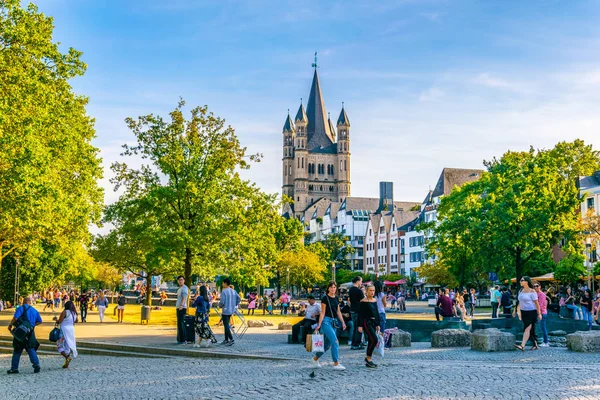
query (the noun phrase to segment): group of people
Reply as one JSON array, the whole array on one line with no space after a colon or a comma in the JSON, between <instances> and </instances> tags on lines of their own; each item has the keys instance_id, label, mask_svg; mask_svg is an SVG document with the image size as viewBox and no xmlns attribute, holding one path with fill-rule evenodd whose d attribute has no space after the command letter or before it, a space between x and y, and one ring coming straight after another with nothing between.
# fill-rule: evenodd
<instances>
[{"instance_id":1,"label":"group of people","mask_svg":"<svg viewBox=\"0 0 600 400\"><path fill-rule=\"evenodd\" d=\"M326 292L320 299L320 305L316 304L314 296L308 296L308 301L303 322L306 332L321 333L324 337L324 352L317 352L312 359L314 368L322 367L319 361L325 352L331 350L334 370L345 370L344 366L339 363L339 345L338 336L340 332L347 330L350 348L354 350L366 350L365 364L366 368L378 368L372 358L373 353L380 340L379 335L385 331L386 323L386 311L388 296L383 290L383 284L379 281L364 287L360 276L356 276L353 280L347 296L340 298L337 294L337 286L335 282L331 282L327 285Z\"/></svg>"},{"instance_id":2,"label":"group of people","mask_svg":"<svg viewBox=\"0 0 600 400\"><path fill-rule=\"evenodd\" d=\"M35 327L43 323L40 313L32 306L33 300L33 296L28 296L23 298L23 304L17 307L12 319L9 323L8 328L9 332L13 333L13 350L11 362L11 368L6 372L9 374L15 374L19 373L20 358L24 349L26 351L34 369L34 373L39 373L41 370L40 362L37 353L40 344L35 335ZM76 343L74 325L78 320L78 315L75 302L68 300L63 303L64 308L60 315L52 319L56 322L56 326L60 331L60 335L57 339L57 350L64 358L63 368L68 368L70 363L77 355ZM20 330L20 334L14 334L13 330Z\"/></svg>"},{"instance_id":3,"label":"group of people","mask_svg":"<svg viewBox=\"0 0 600 400\"><path fill-rule=\"evenodd\" d=\"M217 341L209 325L209 319L210 309L213 301L215 301L215 296L210 296L206 285L201 285L197 288L192 307L196 308L195 323L195 333L198 338L198 342L194 342L194 347L206 347ZM231 322L231 318L239 307L241 298L234 288L229 278L225 278L222 282L222 290L218 304L221 309L221 315L224 328L224 336L223 345L231 346L235 343L232 332ZM185 284L185 280L183 276L179 276L177 279L179 286L177 293L176 307L177 317L177 344L185 344L189 343L186 333L185 318L187 314L188 303L190 295L188 287Z\"/></svg>"}]
</instances>

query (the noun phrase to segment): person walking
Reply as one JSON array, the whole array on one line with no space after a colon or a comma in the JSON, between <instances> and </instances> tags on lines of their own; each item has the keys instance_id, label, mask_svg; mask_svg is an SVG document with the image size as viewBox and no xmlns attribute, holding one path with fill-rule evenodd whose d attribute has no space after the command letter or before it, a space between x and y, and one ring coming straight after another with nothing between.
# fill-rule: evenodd
<instances>
[{"instance_id":1,"label":"person walking","mask_svg":"<svg viewBox=\"0 0 600 400\"><path fill-rule=\"evenodd\" d=\"M379 311L378 310L377 301L375 298L375 288L373 285L369 285L366 290L366 297L361 300L359 306L358 325L358 332L366 334L368 342L366 353L365 364L367 368L377 368L376 364L372 362L372 355L378 341L377 335L380 331Z\"/></svg>"},{"instance_id":2,"label":"person walking","mask_svg":"<svg viewBox=\"0 0 600 400\"><path fill-rule=\"evenodd\" d=\"M471 319L473 319L474 315L474 310L477 299L475 288L472 288L470 289L468 309Z\"/></svg>"},{"instance_id":3,"label":"person walking","mask_svg":"<svg viewBox=\"0 0 600 400\"><path fill-rule=\"evenodd\" d=\"M583 320L588 321L589 330L592 330L593 309L593 305L594 301L592 293L590 289L586 289L583 294L580 300L580 304L583 312Z\"/></svg>"},{"instance_id":4,"label":"person walking","mask_svg":"<svg viewBox=\"0 0 600 400\"><path fill-rule=\"evenodd\" d=\"M339 301L336 295L337 287L336 282L330 282L326 289L326 293L321 299L321 311L318 324L314 332L321 332L324 336L324 352L317 352L313 358L313 366L317 368L321 367L319 360L327 350L331 349L331 353L334 364L333 370L345 370L346 368L339 363L339 342L336 335L336 330L341 322L342 330L346 329L340 309L339 305Z\"/></svg>"},{"instance_id":5,"label":"person walking","mask_svg":"<svg viewBox=\"0 0 600 400\"><path fill-rule=\"evenodd\" d=\"M349 290L349 294L350 312L354 327L353 331L349 333L349 337L351 341L351 350L359 350L365 348L362 345L362 335L356 328L360 326L358 323L358 317L360 306L361 300L365 297L363 292L361 288L362 286L362 277L356 275L352 280L352 286Z\"/></svg>"},{"instance_id":6,"label":"person walking","mask_svg":"<svg viewBox=\"0 0 600 400\"><path fill-rule=\"evenodd\" d=\"M520 281L521 290L518 296L517 314L519 319L523 322L524 326L523 338L520 346L515 344L515 347L523 352L525 347L530 338L533 343L531 350L538 350L538 343L535 328L536 323L538 319L541 320L542 316L537 294L533 287L533 284L531 278L527 276L523 276Z\"/></svg>"},{"instance_id":7,"label":"person walking","mask_svg":"<svg viewBox=\"0 0 600 400\"><path fill-rule=\"evenodd\" d=\"M57 342L57 346L59 353L66 359L62 367L63 368L68 368L71 361L77 357L76 343L74 325L77 321L77 314L75 304L68 300L65 304L64 309L58 319L54 317L62 332L62 337Z\"/></svg>"},{"instance_id":8,"label":"person walking","mask_svg":"<svg viewBox=\"0 0 600 400\"><path fill-rule=\"evenodd\" d=\"M88 304L89 300L89 298L86 290L85 289L79 298L81 320L82 322L86 322Z\"/></svg>"},{"instance_id":9,"label":"person walking","mask_svg":"<svg viewBox=\"0 0 600 400\"><path fill-rule=\"evenodd\" d=\"M118 323L122 323L123 322L124 310L126 302L126 298L123 293L123 291L119 291L119 295L117 299L117 304L116 309L117 313Z\"/></svg>"},{"instance_id":10,"label":"person walking","mask_svg":"<svg viewBox=\"0 0 600 400\"><path fill-rule=\"evenodd\" d=\"M542 331L543 337L543 343L538 344L541 347L549 347L549 343L547 325L547 321L548 313L547 309L548 303L548 299L545 293L541 289L540 283L536 281L532 281L534 289L538 297L538 302L541 313L540 326Z\"/></svg>"},{"instance_id":11,"label":"person walking","mask_svg":"<svg viewBox=\"0 0 600 400\"><path fill-rule=\"evenodd\" d=\"M238 293L233 289L229 278L225 278L223 281L223 288L220 299L219 305L222 309L222 318L224 329L225 338L222 344L230 346L235 344L235 342L232 335L230 323L231 317L240 303L241 299Z\"/></svg>"},{"instance_id":12,"label":"person walking","mask_svg":"<svg viewBox=\"0 0 600 400\"><path fill-rule=\"evenodd\" d=\"M287 315L288 311L288 308L290 299L287 293L284 291L282 295L280 296L281 314L283 315Z\"/></svg>"},{"instance_id":13,"label":"person walking","mask_svg":"<svg viewBox=\"0 0 600 400\"><path fill-rule=\"evenodd\" d=\"M35 336L35 327L41 324L42 320L40 314L35 308L31 306L32 300L28 295L23 301L23 305L17 308L8 326L8 330L12 333L13 329L17 329L21 325L30 329L29 333L22 342L13 336L13 350L11 364L11 368L6 372L9 374L15 374L19 373L19 366L20 360L23 350L27 352L34 369L34 373L39 373L41 369L38 356L36 352L40 345Z\"/></svg>"},{"instance_id":14,"label":"person walking","mask_svg":"<svg viewBox=\"0 0 600 400\"><path fill-rule=\"evenodd\" d=\"M101 323L103 322L104 316L105 311L109 304L108 300L105 296L104 292L100 291L97 298L95 302L95 304L98 310L100 322Z\"/></svg>"},{"instance_id":15,"label":"person walking","mask_svg":"<svg viewBox=\"0 0 600 400\"><path fill-rule=\"evenodd\" d=\"M385 332L386 326L386 307L387 305L385 293L383 291L383 283L380 281L375 281L374 285L375 289L375 297L377 302L377 306L379 314L379 320L380 328L381 332Z\"/></svg>"},{"instance_id":16,"label":"person walking","mask_svg":"<svg viewBox=\"0 0 600 400\"><path fill-rule=\"evenodd\" d=\"M55 308L54 310L53 294L51 291L47 291L45 294L46 303L44 308L43 311L44 313L49 306L51 310L54 314Z\"/></svg>"},{"instance_id":17,"label":"person walking","mask_svg":"<svg viewBox=\"0 0 600 400\"><path fill-rule=\"evenodd\" d=\"M211 340L214 344L217 341L212 332L209 326L210 300L206 286L201 285L198 294L192 306L196 308L196 333L198 336L198 342L193 347L209 347Z\"/></svg>"},{"instance_id":18,"label":"person walking","mask_svg":"<svg viewBox=\"0 0 600 400\"><path fill-rule=\"evenodd\" d=\"M179 288L177 292L176 308L177 324L177 344L186 344L186 339L184 318L187 313L189 290L185 283L185 278L182 276L178 276L177 281L179 285Z\"/></svg>"}]
</instances>

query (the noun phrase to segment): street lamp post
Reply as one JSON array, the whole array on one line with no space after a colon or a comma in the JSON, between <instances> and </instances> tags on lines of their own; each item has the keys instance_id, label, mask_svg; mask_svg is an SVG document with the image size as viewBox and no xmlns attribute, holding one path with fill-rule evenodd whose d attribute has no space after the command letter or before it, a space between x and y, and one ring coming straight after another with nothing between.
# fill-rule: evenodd
<instances>
[{"instance_id":1,"label":"street lamp post","mask_svg":"<svg viewBox=\"0 0 600 400\"><path fill-rule=\"evenodd\" d=\"M335 284L336 280L336 267L335 262L332 262L332 280Z\"/></svg>"}]
</instances>

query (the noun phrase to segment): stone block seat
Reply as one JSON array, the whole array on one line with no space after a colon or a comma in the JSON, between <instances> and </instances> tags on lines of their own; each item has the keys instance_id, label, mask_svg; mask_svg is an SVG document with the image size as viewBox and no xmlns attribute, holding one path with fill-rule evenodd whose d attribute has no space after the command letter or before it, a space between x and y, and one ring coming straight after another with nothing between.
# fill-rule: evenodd
<instances>
[{"instance_id":1,"label":"stone block seat","mask_svg":"<svg viewBox=\"0 0 600 400\"><path fill-rule=\"evenodd\" d=\"M472 334L470 331L461 329L442 329L432 333L432 338L431 343L432 347L436 348L455 347L469 347L471 344L471 338Z\"/></svg>"},{"instance_id":2,"label":"stone block seat","mask_svg":"<svg viewBox=\"0 0 600 400\"><path fill-rule=\"evenodd\" d=\"M386 328L393 328L395 327L411 334L411 340L414 342L430 342L432 333L441 329L468 329L467 323L462 321L452 321L444 320L440 321L422 320L392 319L391 318L386 321Z\"/></svg>"},{"instance_id":3,"label":"stone block seat","mask_svg":"<svg viewBox=\"0 0 600 400\"><path fill-rule=\"evenodd\" d=\"M408 332L403 331L400 330L393 332L392 331L389 341L391 348L398 347L411 347L411 341L412 335Z\"/></svg>"},{"instance_id":4,"label":"stone block seat","mask_svg":"<svg viewBox=\"0 0 600 400\"><path fill-rule=\"evenodd\" d=\"M567 335L567 346L569 350L577 352L600 352L600 331L579 331L574 333Z\"/></svg>"},{"instance_id":5,"label":"stone block seat","mask_svg":"<svg viewBox=\"0 0 600 400\"><path fill-rule=\"evenodd\" d=\"M515 349L516 338L514 334L500 331L499 329L493 328L483 329L474 331L471 337L471 349L477 351L488 352L511 351Z\"/></svg>"}]
</instances>

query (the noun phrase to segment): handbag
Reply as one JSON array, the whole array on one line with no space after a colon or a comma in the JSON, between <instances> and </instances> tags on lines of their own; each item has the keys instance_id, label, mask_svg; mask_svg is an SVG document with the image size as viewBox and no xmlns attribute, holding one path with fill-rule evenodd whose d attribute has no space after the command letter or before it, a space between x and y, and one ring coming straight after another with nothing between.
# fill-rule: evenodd
<instances>
[{"instance_id":1,"label":"handbag","mask_svg":"<svg viewBox=\"0 0 600 400\"><path fill-rule=\"evenodd\" d=\"M330 311L332 315L331 317L333 320L332 325L334 329L340 329L341 327L339 320L338 321L337 317L334 317L333 311L330 303L329 296L327 295L325 295L327 299L329 306Z\"/></svg>"},{"instance_id":2,"label":"handbag","mask_svg":"<svg viewBox=\"0 0 600 400\"><path fill-rule=\"evenodd\" d=\"M54 343L61 339L64 336L62 330L57 326L55 326L51 331L49 335L49 341L54 342Z\"/></svg>"}]
</instances>

